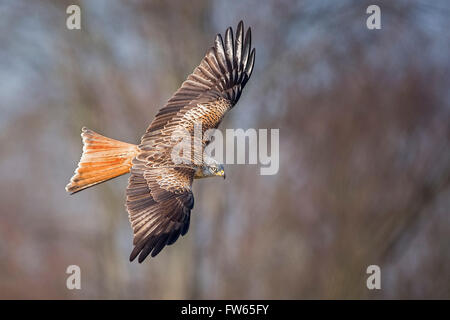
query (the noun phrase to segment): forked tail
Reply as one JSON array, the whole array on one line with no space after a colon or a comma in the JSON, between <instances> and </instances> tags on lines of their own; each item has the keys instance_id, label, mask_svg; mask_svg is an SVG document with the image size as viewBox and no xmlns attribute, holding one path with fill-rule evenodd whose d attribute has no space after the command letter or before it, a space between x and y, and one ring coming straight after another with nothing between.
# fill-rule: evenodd
<instances>
[{"instance_id":1,"label":"forked tail","mask_svg":"<svg viewBox=\"0 0 450 320\"><path fill-rule=\"evenodd\" d=\"M138 154L138 146L105 137L83 126L81 135L83 142L83 153L74 174L69 183L66 187L66 191L72 194L87 188L129 172L130 172L133 158Z\"/></svg>"}]
</instances>

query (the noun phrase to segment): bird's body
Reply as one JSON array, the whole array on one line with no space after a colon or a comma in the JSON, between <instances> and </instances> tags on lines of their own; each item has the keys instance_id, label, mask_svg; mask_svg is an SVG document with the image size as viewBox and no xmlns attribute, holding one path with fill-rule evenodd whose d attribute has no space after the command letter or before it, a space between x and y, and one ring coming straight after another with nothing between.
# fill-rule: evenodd
<instances>
[{"instance_id":1,"label":"bird's body","mask_svg":"<svg viewBox=\"0 0 450 320\"><path fill-rule=\"evenodd\" d=\"M203 152L195 153L193 157L180 163L174 162L172 154L179 141L174 140L174 136L184 132L193 137L196 124L201 124L202 137L206 130L217 128L225 115L237 102L246 83L252 72L255 56L255 49L251 50L251 33L249 28L244 38L242 20L238 25L235 41L230 27L226 30L224 42L221 36L217 35L214 43L200 64L157 114L143 136L139 145L130 144L105 137L86 128L82 128L83 153L77 169L66 189L71 194L126 173L131 172L126 193L127 197L126 205L134 234L134 248L130 256L131 262L139 255L139 262L143 261L148 255L155 256L167 245L173 244L180 235L186 234L190 221L190 215L194 202L191 186L194 179L215 176L225 177L223 166L210 158L203 158ZM208 140L200 141L202 150L206 147Z\"/></svg>"}]
</instances>

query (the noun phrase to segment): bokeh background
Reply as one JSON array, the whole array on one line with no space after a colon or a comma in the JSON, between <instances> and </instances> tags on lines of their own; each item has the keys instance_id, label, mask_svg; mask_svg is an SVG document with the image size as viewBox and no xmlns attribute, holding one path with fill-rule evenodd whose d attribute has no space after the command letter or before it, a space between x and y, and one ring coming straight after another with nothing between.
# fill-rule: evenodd
<instances>
[{"instance_id":1,"label":"bokeh background","mask_svg":"<svg viewBox=\"0 0 450 320\"><path fill-rule=\"evenodd\" d=\"M449 1L376 1L381 8L382 30L366 29L366 8L375 1L141 1L0 1L0 298L55 299L191 299L416 298L450 298L450 144L450 40L448 26L450 7ZM208 179L194 183L195 203L189 234L142 264L128 262L133 237L124 205L127 175L70 197L64 190L81 154L80 128L86 126L109 137L137 143L155 114L202 58L217 33L223 33L229 25L235 27L240 19L253 28L253 43L257 51L255 69L237 107L226 118L220 128L280 128L280 172L275 176L260 176L258 165L228 165L226 180ZM71 4L81 5L82 27L80 31L66 29L66 7ZM366 268L373 263L381 267L382 289L370 291L366 288ZM66 289L66 267L72 264L81 266L81 290Z\"/></svg>"}]
</instances>

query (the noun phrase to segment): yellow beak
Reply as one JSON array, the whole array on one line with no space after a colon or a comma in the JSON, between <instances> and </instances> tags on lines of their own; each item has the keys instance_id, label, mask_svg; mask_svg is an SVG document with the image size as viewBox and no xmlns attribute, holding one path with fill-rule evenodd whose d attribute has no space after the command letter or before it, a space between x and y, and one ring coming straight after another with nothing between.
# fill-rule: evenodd
<instances>
[{"instance_id":1,"label":"yellow beak","mask_svg":"<svg viewBox=\"0 0 450 320\"><path fill-rule=\"evenodd\" d=\"M224 170L222 170L216 173L218 174L215 175L223 177L225 180L225 174Z\"/></svg>"}]
</instances>

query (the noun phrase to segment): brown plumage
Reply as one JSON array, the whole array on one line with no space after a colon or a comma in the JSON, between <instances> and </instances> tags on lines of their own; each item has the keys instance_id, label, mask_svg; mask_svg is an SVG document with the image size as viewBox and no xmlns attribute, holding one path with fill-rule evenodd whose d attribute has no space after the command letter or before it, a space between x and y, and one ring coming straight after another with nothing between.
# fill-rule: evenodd
<instances>
[{"instance_id":1,"label":"brown plumage","mask_svg":"<svg viewBox=\"0 0 450 320\"><path fill-rule=\"evenodd\" d=\"M130 256L130 262L139 256L138 261L142 262L148 255L155 256L167 245L174 243L180 235L184 235L188 231L191 211L195 202L191 188L193 180L199 167L196 163L203 163L203 159L194 159L191 165L175 165L171 157L172 150L178 142L173 140L173 134L183 129L192 136L194 132L194 124L201 121L203 133L209 129L218 127L224 116L237 102L245 85L251 76L255 59L255 49L251 49L251 32L249 28L245 34L242 20L238 25L235 37L231 28L226 29L224 40L220 34L215 37L214 46L209 49L200 64L175 93L165 106L161 108L141 139L141 144L137 146L107 138L87 129L83 129L82 135L84 145L82 157L74 176L66 188L68 192L74 193L117 176L132 171L126 192L127 196L126 205L134 234L134 248ZM202 148L206 146L208 141L202 140Z\"/></svg>"}]
</instances>

